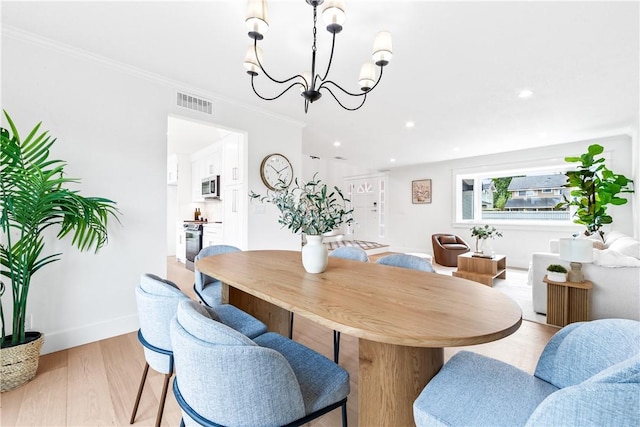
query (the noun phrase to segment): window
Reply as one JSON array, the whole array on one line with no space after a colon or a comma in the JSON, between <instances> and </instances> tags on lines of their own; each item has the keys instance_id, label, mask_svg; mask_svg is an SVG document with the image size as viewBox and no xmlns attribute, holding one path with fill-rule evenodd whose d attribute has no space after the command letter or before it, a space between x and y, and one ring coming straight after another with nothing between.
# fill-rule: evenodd
<instances>
[{"instance_id":1,"label":"window","mask_svg":"<svg viewBox=\"0 0 640 427\"><path fill-rule=\"evenodd\" d=\"M567 224L571 221L569 208L556 209L556 205L563 200L563 195L569 195L569 190L563 186L568 182L564 173L570 166L563 165L542 169L524 169L520 171L484 171L480 173L456 173L456 222L481 222L485 223L498 222L515 222L520 223L540 221Z\"/></svg>"}]
</instances>

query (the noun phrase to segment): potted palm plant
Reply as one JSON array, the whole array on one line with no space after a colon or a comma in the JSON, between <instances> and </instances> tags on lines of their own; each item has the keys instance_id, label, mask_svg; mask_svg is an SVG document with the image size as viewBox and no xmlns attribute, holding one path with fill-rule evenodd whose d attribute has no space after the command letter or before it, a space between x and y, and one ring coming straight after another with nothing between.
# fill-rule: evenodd
<instances>
[{"instance_id":1,"label":"potted palm plant","mask_svg":"<svg viewBox=\"0 0 640 427\"><path fill-rule=\"evenodd\" d=\"M49 136L47 131L40 131L41 122L37 124L25 139L21 139L14 123L5 110L4 115L9 128L0 127L1 152L0 157L0 226L2 233L0 244L0 317L2 323L0 377L2 391L17 387L34 377L43 340L42 332L25 332L26 309L32 276L45 266L60 259L61 253L46 255L43 250L45 245L43 232L53 226L59 228L57 239L72 234L72 244L82 251L94 248L97 252L107 241L107 221L110 216L117 219L118 211L113 201L96 197L83 197L75 190L67 189L66 185L79 183L78 179L64 177L65 161L49 159L49 150L56 140ZM11 288L10 297L5 299L5 280L9 281ZM8 299L6 306L12 307L11 318L5 319L5 303Z\"/></svg>"},{"instance_id":2,"label":"potted palm plant","mask_svg":"<svg viewBox=\"0 0 640 427\"><path fill-rule=\"evenodd\" d=\"M351 223L353 209L346 210L346 202L349 202L338 187L334 187L332 191L314 174L313 178L307 182L300 181L296 178L293 184L288 185L282 180L277 183L274 191L267 191L267 195L261 195L251 192L249 196L253 199L274 204L280 211L279 223L294 233L304 233L307 242L302 251L302 257L303 265L309 273L320 273L326 268L328 253L326 247L322 242L323 235L336 229L345 223Z\"/></svg>"}]
</instances>

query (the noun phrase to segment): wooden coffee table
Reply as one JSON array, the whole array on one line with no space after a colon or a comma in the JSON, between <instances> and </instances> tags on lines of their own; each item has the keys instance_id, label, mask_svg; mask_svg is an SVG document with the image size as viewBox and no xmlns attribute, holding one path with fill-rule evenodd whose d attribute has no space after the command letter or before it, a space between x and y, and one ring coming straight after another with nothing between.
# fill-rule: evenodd
<instances>
[{"instance_id":1,"label":"wooden coffee table","mask_svg":"<svg viewBox=\"0 0 640 427\"><path fill-rule=\"evenodd\" d=\"M467 279L475 281L491 287L493 286L493 280L496 278L506 279L506 255L494 255L490 258L474 256L472 251L458 256L458 270L452 273L453 276Z\"/></svg>"}]
</instances>

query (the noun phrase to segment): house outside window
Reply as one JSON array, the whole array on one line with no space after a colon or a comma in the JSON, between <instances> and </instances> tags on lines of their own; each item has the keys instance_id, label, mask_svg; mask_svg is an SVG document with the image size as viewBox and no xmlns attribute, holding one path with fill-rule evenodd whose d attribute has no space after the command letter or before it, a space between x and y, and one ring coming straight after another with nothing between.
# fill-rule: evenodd
<instances>
[{"instance_id":1,"label":"house outside window","mask_svg":"<svg viewBox=\"0 0 640 427\"><path fill-rule=\"evenodd\" d=\"M563 200L563 194L569 196L570 189L563 187L566 183L565 168L558 167L553 170L541 171L534 170L518 172L485 172L476 174L456 175L456 218L457 222L512 223L536 223L541 221L545 223L566 224L571 223L571 212L569 208L556 209L557 205Z\"/></svg>"}]
</instances>

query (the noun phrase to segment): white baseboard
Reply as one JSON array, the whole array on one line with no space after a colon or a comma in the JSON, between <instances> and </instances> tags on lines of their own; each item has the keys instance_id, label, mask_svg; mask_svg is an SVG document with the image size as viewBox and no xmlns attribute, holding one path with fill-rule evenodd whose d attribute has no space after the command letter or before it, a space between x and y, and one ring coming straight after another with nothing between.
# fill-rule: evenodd
<instances>
[{"instance_id":1,"label":"white baseboard","mask_svg":"<svg viewBox=\"0 0 640 427\"><path fill-rule=\"evenodd\" d=\"M131 315L122 317L67 330L53 333L46 333L44 339L44 344L40 354L46 354L78 346L135 331L139 328L139 321L137 313Z\"/></svg>"}]
</instances>

